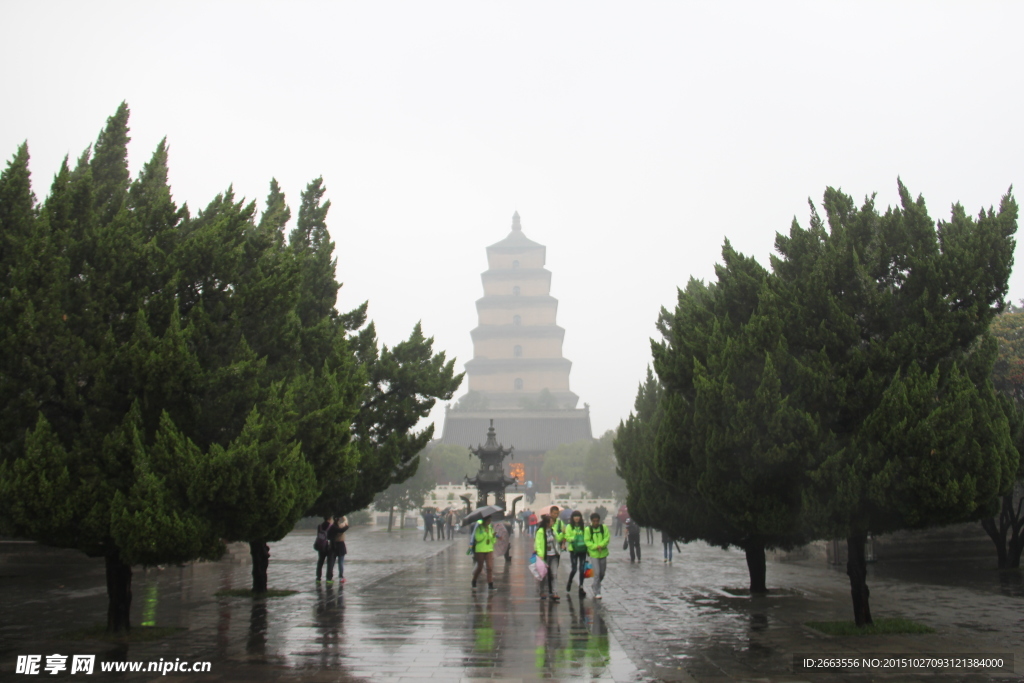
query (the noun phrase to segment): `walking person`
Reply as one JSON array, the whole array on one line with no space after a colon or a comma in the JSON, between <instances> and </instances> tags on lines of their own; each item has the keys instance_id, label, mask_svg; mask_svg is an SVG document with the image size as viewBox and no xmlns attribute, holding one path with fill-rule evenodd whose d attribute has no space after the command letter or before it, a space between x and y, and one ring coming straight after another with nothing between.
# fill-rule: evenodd
<instances>
[{"instance_id":1,"label":"walking person","mask_svg":"<svg viewBox=\"0 0 1024 683\"><path fill-rule=\"evenodd\" d=\"M426 541L429 533L431 540L434 540L434 518L433 514L429 508L424 508L421 513L424 523L424 531L423 540Z\"/></svg>"},{"instance_id":2,"label":"walking person","mask_svg":"<svg viewBox=\"0 0 1024 683\"><path fill-rule=\"evenodd\" d=\"M435 509L435 524L437 536L437 540L441 541L445 540L444 528L445 520L445 514Z\"/></svg>"},{"instance_id":3,"label":"walking person","mask_svg":"<svg viewBox=\"0 0 1024 683\"><path fill-rule=\"evenodd\" d=\"M529 532L530 536L534 536L536 532L538 523L538 518L535 512L531 511L530 512L528 519Z\"/></svg>"},{"instance_id":4,"label":"walking person","mask_svg":"<svg viewBox=\"0 0 1024 683\"><path fill-rule=\"evenodd\" d=\"M560 508L556 505L552 505L549 510L549 515L553 521L553 528L560 537L564 536L564 532L566 525L565 521L560 518ZM564 539L560 548L565 549Z\"/></svg>"},{"instance_id":5,"label":"walking person","mask_svg":"<svg viewBox=\"0 0 1024 683\"><path fill-rule=\"evenodd\" d=\"M623 527L628 517L628 513L627 506L623 503L620 507L615 517L615 537L622 535Z\"/></svg>"},{"instance_id":6,"label":"walking person","mask_svg":"<svg viewBox=\"0 0 1024 683\"><path fill-rule=\"evenodd\" d=\"M333 518L329 515L325 515L321 524L317 525L316 536L314 547L318 553L318 559L316 569L316 582L321 581L323 567L330 554L329 533L333 525ZM330 579L331 570L329 564L328 573Z\"/></svg>"},{"instance_id":7,"label":"walking person","mask_svg":"<svg viewBox=\"0 0 1024 683\"><path fill-rule=\"evenodd\" d=\"M559 546L563 540L555 530L555 521L550 515L542 515L535 537L535 550L537 554L547 565L547 574L540 584L540 599L548 598L554 602L560 599L556 592L557 582L557 572L560 561Z\"/></svg>"},{"instance_id":8,"label":"walking person","mask_svg":"<svg viewBox=\"0 0 1024 683\"><path fill-rule=\"evenodd\" d=\"M454 509L449 508L449 510L446 516L446 531L447 539L450 540L454 537L454 531L457 517Z\"/></svg>"},{"instance_id":9,"label":"walking person","mask_svg":"<svg viewBox=\"0 0 1024 683\"><path fill-rule=\"evenodd\" d=\"M673 556L673 546L675 542L672 536L665 531L661 531L661 538L664 550L664 562L671 563Z\"/></svg>"},{"instance_id":10,"label":"walking person","mask_svg":"<svg viewBox=\"0 0 1024 683\"><path fill-rule=\"evenodd\" d=\"M582 512L577 510L572 512L569 523L565 528L563 535L565 543L570 555L571 569L566 588L567 592L571 592L573 579L578 569L579 575L579 598L584 598L586 594L583 586L584 578L584 568L587 556L587 547L585 541L585 525Z\"/></svg>"},{"instance_id":11,"label":"walking person","mask_svg":"<svg viewBox=\"0 0 1024 683\"><path fill-rule=\"evenodd\" d=\"M631 562L641 562L640 526L636 521L630 518L626 522L627 544L629 549Z\"/></svg>"},{"instance_id":12,"label":"walking person","mask_svg":"<svg viewBox=\"0 0 1024 683\"><path fill-rule=\"evenodd\" d=\"M590 525L585 529L584 538L588 553L594 564L594 575L592 581L592 588L595 599L602 599L601 590L601 584L605 575L609 550L608 548L611 536L608 527L601 523L601 516L597 513L592 513Z\"/></svg>"},{"instance_id":13,"label":"walking person","mask_svg":"<svg viewBox=\"0 0 1024 683\"><path fill-rule=\"evenodd\" d=\"M493 554L496 538L495 532L492 526L490 517L484 517L473 531L474 544L473 549L476 566L472 578L471 585L474 589L477 585L477 580L486 564L486 576L489 590L494 590L493 579Z\"/></svg>"},{"instance_id":14,"label":"walking person","mask_svg":"<svg viewBox=\"0 0 1024 683\"><path fill-rule=\"evenodd\" d=\"M347 517L343 516L339 519L335 518L335 523L329 531L330 554L327 564L327 584L332 583L332 565L336 562L339 582L345 584L344 571L344 560L347 553L347 549L345 541L345 533L349 528Z\"/></svg>"},{"instance_id":15,"label":"walking person","mask_svg":"<svg viewBox=\"0 0 1024 683\"><path fill-rule=\"evenodd\" d=\"M645 527L646 534L647 544L653 544L654 540L654 529L651 527Z\"/></svg>"}]
</instances>

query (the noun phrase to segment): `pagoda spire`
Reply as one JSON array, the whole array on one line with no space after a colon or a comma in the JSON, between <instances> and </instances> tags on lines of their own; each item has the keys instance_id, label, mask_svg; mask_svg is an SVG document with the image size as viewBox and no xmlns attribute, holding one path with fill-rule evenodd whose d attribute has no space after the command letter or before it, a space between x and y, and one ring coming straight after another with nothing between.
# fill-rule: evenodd
<instances>
[{"instance_id":1,"label":"pagoda spire","mask_svg":"<svg viewBox=\"0 0 1024 683\"><path fill-rule=\"evenodd\" d=\"M515 211L513 216L512 229L514 231L521 231L520 217L517 211Z\"/></svg>"}]
</instances>

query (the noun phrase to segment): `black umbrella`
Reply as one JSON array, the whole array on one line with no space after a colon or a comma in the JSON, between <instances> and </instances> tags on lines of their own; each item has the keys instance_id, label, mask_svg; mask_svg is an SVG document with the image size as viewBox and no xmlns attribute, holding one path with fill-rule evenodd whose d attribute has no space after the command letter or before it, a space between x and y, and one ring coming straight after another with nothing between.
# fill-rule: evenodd
<instances>
[{"instance_id":1,"label":"black umbrella","mask_svg":"<svg viewBox=\"0 0 1024 683\"><path fill-rule=\"evenodd\" d=\"M489 505L477 509L466 515L462 522L463 526L467 526L486 517L499 513L503 513L505 511L502 507L494 505Z\"/></svg>"}]
</instances>

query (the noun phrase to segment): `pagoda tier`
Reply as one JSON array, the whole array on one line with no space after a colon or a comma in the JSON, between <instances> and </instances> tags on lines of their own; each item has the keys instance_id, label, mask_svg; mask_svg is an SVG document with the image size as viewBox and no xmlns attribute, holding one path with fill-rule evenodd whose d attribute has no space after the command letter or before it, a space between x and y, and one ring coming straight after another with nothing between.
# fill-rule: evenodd
<instances>
[{"instance_id":1,"label":"pagoda tier","mask_svg":"<svg viewBox=\"0 0 1024 683\"><path fill-rule=\"evenodd\" d=\"M538 490L547 490L547 482L540 481L544 453L559 445L592 438L589 408L577 409L579 397L570 390L569 375L573 364L563 357L564 329L557 325L558 300L550 295L551 273L545 268L546 248L523 235L518 212L513 217L512 230L504 239L487 247L488 270L481 274L484 296L477 300L478 325L471 333L475 356L465 365L470 393L455 408L447 411L441 442L461 445L487 427L491 421L516 450L516 471L524 478L520 483L534 482Z\"/></svg>"},{"instance_id":2,"label":"pagoda tier","mask_svg":"<svg viewBox=\"0 0 1024 683\"><path fill-rule=\"evenodd\" d=\"M553 396L557 408L574 409L579 399L569 388L570 362L562 356L563 329L556 324L558 301L550 295L551 273L545 267L546 248L523 235L517 212L513 218L512 231L505 239L487 248L489 269L481 275L485 295L476 302L479 325L471 334L474 344L474 358L466 364L469 389L487 398L487 405L497 408L535 407L543 391L547 402Z\"/></svg>"}]
</instances>

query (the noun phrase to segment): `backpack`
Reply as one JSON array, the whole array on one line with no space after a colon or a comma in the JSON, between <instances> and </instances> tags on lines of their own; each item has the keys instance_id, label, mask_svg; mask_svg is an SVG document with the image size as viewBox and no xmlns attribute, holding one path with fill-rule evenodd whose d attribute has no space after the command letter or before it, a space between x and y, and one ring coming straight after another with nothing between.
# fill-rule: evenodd
<instances>
[{"instance_id":1,"label":"backpack","mask_svg":"<svg viewBox=\"0 0 1024 683\"><path fill-rule=\"evenodd\" d=\"M317 534L313 548L319 552L323 551L327 549L327 536L329 527L324 527L322 523L317 529Z\"/></svg>"}]
</instances>

